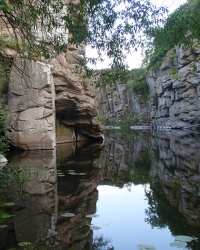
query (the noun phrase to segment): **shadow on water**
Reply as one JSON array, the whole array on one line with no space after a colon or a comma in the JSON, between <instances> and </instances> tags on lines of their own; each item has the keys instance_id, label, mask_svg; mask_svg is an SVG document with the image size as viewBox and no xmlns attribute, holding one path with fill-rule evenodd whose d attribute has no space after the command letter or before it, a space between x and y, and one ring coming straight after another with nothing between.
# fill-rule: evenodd
<instances>
[{"instance_id":1,"label":"shadow on water","mask_svg":"<svg viewBox=\"0 0 200 250\"><path fill-rule=\"evenodd\" d=\"M114 131L107 131L106 138L104 145L96 143L77 143L60 144L54 151L37 151L25 152L14 156L10 159L11 163L2 169L0 173L1 182L0 205L0 249L56 249L79 250L101 250L116 249L103 235L93 239L92 215L96 214L98 195L98 185L109 185L121 188L125 186L130 187L130 182L134 185L148 185L149 188L144 190L148 205L145 209L145 222L153 228L162 229L168 227L173 235L185 235L200 238L200 135L193 133L189 134L185 132L158 132L150 134L141 132L137 133L130 131L124 134ZM187 242L187 249L200 250L200 243L197 241Z\"/></svg>"}]
</instances>

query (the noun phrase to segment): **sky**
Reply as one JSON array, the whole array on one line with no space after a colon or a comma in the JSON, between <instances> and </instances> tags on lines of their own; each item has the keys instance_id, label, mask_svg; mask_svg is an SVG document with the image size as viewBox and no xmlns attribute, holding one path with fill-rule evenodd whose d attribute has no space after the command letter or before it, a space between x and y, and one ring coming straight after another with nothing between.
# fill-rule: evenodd
<instances>
[{"instance_id":1,"label":"sky","mask_svg":"<svg viewBox=\"0 0 200 250\"><path fill-rule=\"evenodd\" d=\"M188 1L186 0L151 0L151 2L158 6L166 6L168 7L170 12L172 12L182 4L186 3ZM138 68L141 66L142 60L142 54L141 50L136 51L138 52L134 52L128 55L127 58L127 63L130 69L137 68ZM98 69L109 68L109 64L110 62L105 56L105 60L102 62L98 62L95 66L93 65L88 64L88 66L94 69ZM89 47L87 47L86 50L86 55L89 57L94 57L96 54L95 50L94 50Z\"/></svg>"},{"instance_id":2,"label":"sky","mask_svg":"<svg viewBox=\"0 0 200 250\"><path fill-rule=\"evenodd\" d=\"M169 245L175 240L168 227L161 228L155 227L153 228L146 220L148 217L148 212L151 208L148 202L147 196L145 195L145 191L149 191L149 185L135 185L130 182L122 188L104 185L102 186L98 186L99 198L98 196L96 216L92 220L92 226L97 228L93 232L93 239L97 238L101 236L109 242L108 246L113 246L115 250L119 250L123 249L127 250L138 249L142 249L136 246L145 244L155 246L150 249L156 249L173 250L173 248ZM105 247L104 249L109 249Z\"/></svg>"}]
</instances>

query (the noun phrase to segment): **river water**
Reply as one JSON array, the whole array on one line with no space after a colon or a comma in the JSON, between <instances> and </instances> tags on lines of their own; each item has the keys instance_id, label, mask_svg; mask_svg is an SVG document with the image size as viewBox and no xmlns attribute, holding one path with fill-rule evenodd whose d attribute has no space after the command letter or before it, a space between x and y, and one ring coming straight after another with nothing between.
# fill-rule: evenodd
<instances>
[{"instance_id":1,"label":"river water","mask_svg":"<svg viewBox=\"0 0 200 250\"><path fill-rule=\"evenodd\" d=\"M83 250L154 250L190 249L195 250L200 250L200 135L194 132L179 131L157 132L135 132L131 130L127 132L113 131L107 131L105 143L77 143L59 144L55 150L49 150L16 153L10 157L10 163L0 171L1 190L0 195L0 249L48 249Z\"/></svg>"}]
</instances>

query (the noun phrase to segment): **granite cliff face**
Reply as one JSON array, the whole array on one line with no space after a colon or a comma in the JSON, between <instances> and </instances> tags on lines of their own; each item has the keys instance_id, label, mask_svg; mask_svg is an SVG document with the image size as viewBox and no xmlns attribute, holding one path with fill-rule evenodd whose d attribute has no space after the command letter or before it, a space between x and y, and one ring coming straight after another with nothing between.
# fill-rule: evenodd
<instances>
[{"instance_id":1,"label":"granite cliff face","mask_svg":"<svg viewBox=\"0 0 200 250\"><path fill-rule=\"evenodd\" d=\"M39 62L31 62L17 58L15 62L21 70L12 69L8 97L8 109L10 113L10 131L8 135L13 145L27 150L42 149L51 149L55 147L56 143L94 139L103 139L103 133L99 124L95 119L97 112L94 89L90 80L84 79L80 74L76 73L75 65L67 63L66 54L62 54L52 60L52 65ZM20 73L24 70L23 74Z\"/></svg>"},{"instance_id":2,"label":"granite cliff face","mask_svg":"<svg viewBox=\"0 0 200 250\"><path fill-rule=\"evenodd\" d=\"M148 108L148 101L141 100L139 94L132 90L127 88L126 84L119 82L111 85L100 85L96 90L96 98L99 106L99 110L107 119L109 123L116 122L130 120L134 121L140 124L147 123L149 119Z\"/></svg>"},{"instance_id":3,"label":"granite cliff face","mask_svg":"<svg viewBox=\"0 0 200 250\"><path fill-rule=\"evenodd\" d=\"M8 110L10 113L10 130L8 135L11 141L14 146L22 148L26 150L31 149L50 149L54 148L56 144L55 129L55 106L54 102L55 98L55 93L53 79L50 68L50 66L40 62L32 62L18 58L16 58L15 63L18 67L18 71L15 67L11 72L11 75L9 84L8 101Z\"/></svg>"},{"instance_id":4,"label":"granite cliff face","mask_svg":"<svg viewBox=\"0 0 200 250\"><path fill-rule=\"evenodd\" d=\"M46 149L53 149L57 143L86 140L91 139L104 139L103 132L99 124L95 119L97 112L97 108L95 100L95 92L91 80L85 78L82 73L78 73L77 67L80 59L85 53L85 46L81 45L79 47L68 44L66 51L53 57L47 61L42 60L30 61L20 58L20 55L14 56L13 50L7 53L14 58L14 67L11 68L7 102L4 106L10 114L10 126L8 136L14 146L27 150ZM67 40L70 35L63 27L63 32ZM38 32L38 39L40 39L40 33Z\"/></svg>"},{"instance_id":5,"label":"granite cliff face","mask_svg":"<svg viewBox=\"0 0 200 250\"><path fill-rule=\"evenodd\" d=\"M95 99L95 91L91 80L83 76L83 73L78 73L77 67L79 59L85 54L85 47L81 46L77 47L69 44L68 48L66 53L62 53L57 57L52 59L52 71L56 94L55 103L57 123L57 142L70 141L70 138L67 139L65 134L63 138L63 131L68 131L66 135L70 133L69 131L72 131L71 140L79 140L91 138L98 139L103 139L103 133L99 124L95 119L95 117L97 114L97 107Z\"/></svg>"},{"instance_id":6,"label":"granite cliff face","mask_svg":"<svg viewBox=\"0 0 200 250\"><path fill-rule=\"evenodd\" d=\"M150 118L152 125L158 128L170 128L181 129L185 128L196 129L200 129L200 63L199 59L200 51L200 45L195 45L194 48L189 49L185 49L182 47L177 47L167 53L165 58L158 71L150 71L147 78L150 90Z\"/></svg>"},{"instance_id":7,"label":"granite cliff face","mask_svg":"<svg viewBox=\"0 0 200 250\"><path fill-rule=\"evenodd\" d=\"M101 113L107 117L109 122L116 122L128 119L136 120L139 124L149 122L148 118L150 118L151 125L159 129L195 129L200 129L200 44L195 44L193 48L187 49L183 48L183 46L177 47L169 51L162 63L157 70L148 72L147 77L147 81L150 93L149 101L149 105L147 104L148 100L144 101L141 101L140 94L126 87L128 85L121 83L113 83L111 86L107 85L102 85L96 90L97 100L99 104L99 109Z\"/></svg>"}]
</instances>

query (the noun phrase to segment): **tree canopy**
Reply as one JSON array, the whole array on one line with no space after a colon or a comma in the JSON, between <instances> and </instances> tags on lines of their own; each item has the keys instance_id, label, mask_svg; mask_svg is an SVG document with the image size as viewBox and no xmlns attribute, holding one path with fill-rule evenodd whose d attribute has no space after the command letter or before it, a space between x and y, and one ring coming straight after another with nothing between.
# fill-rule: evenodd
<instances>
[{"instance_id":1,"label":"tree canopy","mask_svg":"<svg viewBox=\"0 0 200 250\"><path fill-rule=\"evenodd\" d=\"M183 44L185 46L189 47L193 46L195 39L197 43L200 39L200 25L199 27L200 19L200 0L189 0L184 4L182 5L171 14L170 14L165 23L162 27L156 26L146 30L146 34L148 39L146 45L146 56L145 60L146 64L152 67L160 63L165 55L167 51L173 48L177 45Z\"/></svg>"},{"instance_id":2,"label":"tree canopy","mask_svg":"<svg viewBox=\"0 0 200 250\"><path fill-rule=\"evenodd\" d=\"M117 66L122 64L124 60L124 51L129 51L133 48L137 48L137 46L143 45L144 39L144 31L162 23L163 19L163 15L168 12L164 7L157 8L148 0L144 0L140 1L136 0L90 0L68 1L67 5L65 0L9 0L0 0L0 22L2 27L8 31L11 36L2 32L0 35L0 60L2 64L7 56L5 46L14 48L17 53L31 60L42 57L47 58L51 57L53 53L58 53L66 49L67 44L63 33L54 32L63 27L70 35L69 42L77 45L81 43L91 46L96 49L100 58L102 51L107 53L107 56L112 59L114 65ZM37 38L38 30L40 30L40 39ZM92 58L89 58L90 62L94 62Z\"/></svg>"},{"instance_id":3,"label":"tree canopy","mask_svg":"<svg viewBox=\"0 0 200 250\"><path fill-rule=\"evenodd\" d=\"M159 8L152 4L150 0L81 0L77 1L73 0L69 1L63 0L0 0L0 22L1 26L0 41L0 63L2 67L9 67L9 56L7 48L11 48L19 55L30 60L47 59L57 53L67 49L67 43L66 34L70 34L68 42L77 45L82 44L89 45L97 51L100 59L102 54L106 52L107 57L111 59L113 64L113 69L125 69L125 53L129 52L133 49L140 47L145 47L146 58L145 59L146 64L151 66L162 60L166 52L178 44L183 43L187 45L191 45L194 38L200 40L200 31L199 27L200 19L200 0L188 0L186 4L182 5L167 17L167 9L163 7ZM82 63L95 63L94 58L84 58ZM61 28L63 32L58 32Z\"/></svg>"}]
</instances>

